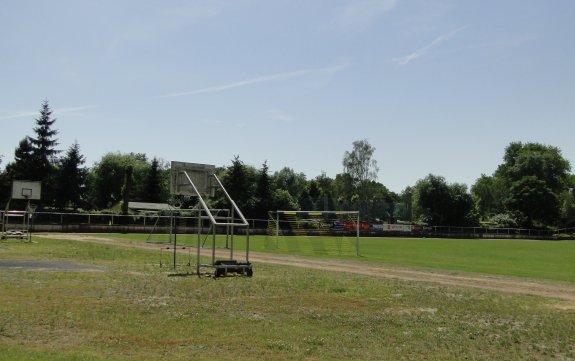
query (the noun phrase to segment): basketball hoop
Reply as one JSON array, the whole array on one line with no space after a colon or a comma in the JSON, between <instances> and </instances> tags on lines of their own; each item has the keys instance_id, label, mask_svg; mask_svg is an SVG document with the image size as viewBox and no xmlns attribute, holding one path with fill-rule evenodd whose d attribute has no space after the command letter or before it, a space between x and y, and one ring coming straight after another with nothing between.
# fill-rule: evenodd
<instances>
[{"instance_id":1,"label":"basketball hoop","mask_svg":"<svg viewBox=\"0 0 575 361\"><path fill-rule=\"evenodd\" d=\"M37 181L14 180L12 184L12 199L35 200L41 200L41 182Z\"/></svg>"}]
</instances>

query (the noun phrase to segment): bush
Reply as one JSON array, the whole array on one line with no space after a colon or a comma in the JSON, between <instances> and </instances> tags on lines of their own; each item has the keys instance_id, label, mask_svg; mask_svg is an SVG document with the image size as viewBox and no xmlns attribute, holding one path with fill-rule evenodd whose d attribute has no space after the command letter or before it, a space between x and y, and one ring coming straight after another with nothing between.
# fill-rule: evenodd
<instances>
[{"instance_id":1,"label":"bush","mask_svg":"<svg viewBox=\"0 0 575 361\"><path fill-rule=\"evenodd\" d=\"M493 216L489 219L489 223L494 225L494 227L499 228L517 228L520 223L517 218L517 217L512 214L508 213L501 213Z\"/></svg>"}]
</instances>

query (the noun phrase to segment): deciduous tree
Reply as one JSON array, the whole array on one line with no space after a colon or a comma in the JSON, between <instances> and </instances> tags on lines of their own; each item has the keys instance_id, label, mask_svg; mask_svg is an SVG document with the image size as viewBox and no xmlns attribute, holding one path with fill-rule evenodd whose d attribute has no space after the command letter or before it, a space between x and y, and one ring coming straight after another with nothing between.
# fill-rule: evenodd
<instances>
[{"instance_id":1,"label":"deciduous tree","mask_svg":"<svg viewBox=\"0 0 575 361\"><path fill-rule=\"evenodd\" d=\"M505 208L504 201L507 196L508 191L505 187L504 183L500 177L492 176L487 176L483 173L471 188L471 193L477 207L480 216L486 219L494 215L504 212Z\"/></svg>"},{"instance_id":2,"label":"deciduous tree","mask_svg":"<svg viewBox=\"0 0 575 361\"><path fill-rule=\"evenodd\" d=\"M285 190L290 193L291 197L295 200L299 200L300 197L305 190L307 182L305 174L295 172L292 168L284 167L279 171L275 172L272 178L272 180L276 188Z\"/></svg>"},{"instance_id":3,"label":"deciduous tree","mask_svg":"<svg viewBox=\"0 0 575 361\"><path fill-rule=\"evenodd\" d=\"M473 225L478 222L474 213L474 206L473 201L465 185L456 183L452 184L448 184L443 177L430 174L425 178L418 181L415 186L413 198L413 212L415 218L430 225L443 226L462 226Z\"/></svg>"},{"instance_id":4,"label":"deciduous tree","mask_svg":"<svg viewBox=\"0 0 575 361\"><path fill-rule=\"evenodd\" d=\"M129 194L129 199L136 201L147 201L147 195L142 191L143 187L143 180L148 172L150 167L145 154L133 153L126 154L118 153L107 153L90 170L88 178L89 192L89 197L91 206L98 209L109 208L119 203L122 199L122 187L124 186L126 170L130 167L132 168L133 186Z\"/></svg>"},{"instance_id":5,"label":"deciduous tree","mask_svg":"<svg viewBox=\"0 0 575 361\"><path fill-rule=\"evenodd\" d=\"M510 191L510 196L507 200L507 205L509 209L519 212L523 215L525 226L530 227L536 222L540 225L551 225L557 223L560 209L560 205L558 197L544 181L535 176L525 176L512 184Z\"/></svg>"},{"instance_id":6,"label":"deciduous tree","mask_svg":"<svg viewBox=\"0 0 575 361\"><path fill-rule=\"evenodd\" d=\"M344 173L349 174L353 181L355 186L360 186L365 182L372 180L377 180L377 174L379 170L377 163L373 156L375 149L366 139L353 142L353 151L346 151L344 154L343 161Z\"/></svg>"},{"instance_id":7,"label":"deciduous tree","mask_svg":"<svg viewBox=\"0 0 575 361\"><path fill-rule=\"evenodd\" d=\"M532 176L542 181L553 193L557 194L564 190L567 184L568 177L571 166L569 162L563 157L559 148L535 143L529 143L513 142L505 149L504 162L498 168L495 175L501 177L506 183L508 187L525 177Z\"/></svg>"},{"instance_id":8,"label":"deciduous tree","mask_svg":"<svg viewBox=\"0 0 575 361\"><path fill-rule=\"evenodd\" d=\"M373 157L375 149L367 140L361 140L353 142L353 151L345 151L342 163L344 170L344 174L348 174L351 178L354 189L354 196L359 200L359 204L364 206L358 209L365 214L368 211L367 204L370 197L369 191L370 187L369 182L377 180L377 174L379 170L377 162Z\"/></svg>"},{"instance_id":9,"label":"deciduous tree","mask_svg":"<svg viewBox=\"0 0 575 361\"><path fill-rule=\"evenodd\" d=\"M507 194L505 198L505 205L508 213L523 215L524 226L532 226L535 222L540 226L557 224L561 206L560 197L569 187L569 179L570 163L563 157L559 148L535 143L529 143L513 142L505 149L504 163L500 165L494 175L501 180L507 189Z\"/></svg>"}]
</instances>

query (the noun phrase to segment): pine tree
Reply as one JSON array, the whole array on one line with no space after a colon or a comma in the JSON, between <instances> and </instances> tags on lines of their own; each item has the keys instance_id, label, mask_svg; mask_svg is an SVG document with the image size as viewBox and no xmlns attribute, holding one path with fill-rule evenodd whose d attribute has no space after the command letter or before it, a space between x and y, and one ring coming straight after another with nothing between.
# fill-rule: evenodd
<instances>
[{"instance_id":1,"label":"pine tree","mask_svg":"<svg viewBox=\"0 0 575 361\"><path fill-rule=\"evenodd\" d=\"M0 204L5 204L5 202L7 202L10 197L11 189L11 183L9 173L10 164L8 164L3 171L1 169L0 172ZM0 160L1 162L1 158L0 156Z\"/></svg>"},{"instance_id":2,"label":"pine tree","mask_svg":"<svg viewBox=\"0 0 575 361\"><path fill-rule=\"evenodd\" d=\"M60 143L54 138L58 133L58 131L52 128L56 120L51 118L52 112L46 99L42 104L40 111L40 117L36 119L36 127L34 128L35 138L29 136L29 141L33 149L34 162L36 162L37 174L38 180L43 180L45 177L50 175L54 169L54 164L58 162L56 156L60 151L54 148Z\"/></svg>"},{"instance_id":3,"label":"pine tree","mask_svg":"<svg viewBox=\"0 0 575 361\"><path fill-rule=\"evenodd\" d=\"M245 217L253 217L253 213L255 206L255 187L257 172L254 167L245 165L239 158L239 156L235 156L231 166L227 168L225 177L223 178L222 183L229 194L239 208L240 208ZM225 208L225 202L222 204L218 205L218 208Z\"/></svg>"},{"instance_id":4,"label":"pine tree","mask_svg":"<svg viewBox=\"0 0 575 361\"><path fill-rule=\"evenodd\" d=\"M37 137L27 137L32 147L32 155L35 166L31 180L42 181L42 198L44 203L51 204L54 200L54 181L55 165L58 160L56 156L60 151L54 148L59 144L55 137L59 132L52 128L56 120L51 118L52 112L46 99L42 104L40 111L40 117L36 119L36 126L33 130Z\"/></svg>"},{"instance_id":5,"label":"pine tree","mask_svg":"<svg viewBox=\"0 0 575 361\"><path fill-rule=\"evenodd\" d=\"M267 212L269 211L272 204L272 197L271 180L269 174L269 168L266 160L262 165L262 167L259 173L256 186L256 216L265 219L267 216Z\"/></svg>"},{"instance_id":6,"label":"pine tree","mask_svg":"<svg viewBox=\"0 0 575 361\"><path fill-rule=\"evenodd\" d=\"M247 199L245 190L248 188L248 181L246 171L246 167L244 163L239 159L239 156L235 156L231 166L228 169L228 176L225 180L226 186L231 197L236 200L236 203L240 204L244 204L246 199Z\"/></svg>"},{"instance_id":7,"label":"pine tree","mask_svg":"<svg viewBox=\"0 0 575 361\"><path fill-rule=\"evenodd\" d=\"M87 174L87 169L81 166L85 163L85 158L80 152L80 146L76 141L68 150L65 156L61 159L56 173L54 194L57 207L63 207L70 203L74 210L83 205L85 197L85 185Z\"/></svg>"},{"instance_id":8,"label":"pine tree","mask_svg":"<svg viewBox=\"0 0 575 361\"><path fill-rule=\"evenodd\" d=\"M34 150L28 136L20 141L18 146L15 150L14 155L15 163L8 164L5 171L10 174L12 179L17 180L37 180L36 175L36 164L34 160Z\"/></svg>"},{"instance_id":9,"label":"pine tree","mask_svg":"<svg viewBox=\"0 0 575 361\"><path fill-rule=\"evenodd\" d=\"M160 164L157 158L153 158L151 163L150 168L146 175L144 179L144 184L143 188L145 199L146 201L159 203L167 201L168 196L164 186L163 185L162 173L160 168Z\"/></svg>"}]
</instances>

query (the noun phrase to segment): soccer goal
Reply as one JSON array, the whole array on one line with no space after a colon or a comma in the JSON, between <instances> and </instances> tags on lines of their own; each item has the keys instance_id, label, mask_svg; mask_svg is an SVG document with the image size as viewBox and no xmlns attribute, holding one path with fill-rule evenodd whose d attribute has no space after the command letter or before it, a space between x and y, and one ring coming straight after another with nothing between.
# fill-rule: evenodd
<instances>
[{"instance_id":1,"label":"soccer goal","mask_svg":"<svg viewBox=\"0 0 575 361\"><path fill-rule=\"evenodd\" d=\"M280 210L268 212L268 235L265 247L269 249L274 249L281 252L326 255L359 255L359 244L360 224L358 211L291 211Z\"/></svg>"}]
</instances>

